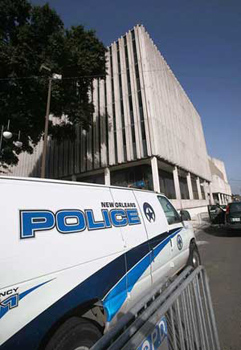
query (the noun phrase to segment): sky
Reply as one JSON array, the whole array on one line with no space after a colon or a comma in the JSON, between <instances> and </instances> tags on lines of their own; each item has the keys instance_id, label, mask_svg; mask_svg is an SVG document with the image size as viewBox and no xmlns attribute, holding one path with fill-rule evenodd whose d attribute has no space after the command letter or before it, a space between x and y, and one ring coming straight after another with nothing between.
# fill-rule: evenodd
<instances>
[{"instance_id":1,"label":"sky","mask_svg":"<svg viewBox=\"0 0 241 350\"><path fill-rule=\"evenodd\" d=\"M143 24L186 92L201 117L209 156L224 160L229 181L232 187L233 193L241 193L241 0L120 0L48 0L50 6L54 8L61 17L66 27L81 24L88 29L95 29L99 39L107 46L138 24ZM33 4L43 4L47 1L39 0L31 0Z\"/></svg>"}]
</instances>

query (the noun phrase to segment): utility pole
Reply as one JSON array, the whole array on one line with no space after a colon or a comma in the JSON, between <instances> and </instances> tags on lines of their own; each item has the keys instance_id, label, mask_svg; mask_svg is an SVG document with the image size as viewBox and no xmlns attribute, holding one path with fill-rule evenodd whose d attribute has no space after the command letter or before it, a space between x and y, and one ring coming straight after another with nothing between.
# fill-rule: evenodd
<instances>
[{"instance_id":1,"label":"utility pole","mask_svg":"<svg viewBox=\"0 0 241 350\"><path fill-rule=\"evenodd\" d=\"M49 117L50 109L51 95L52 83L52 77L50 77L49 80L48 93L46 110L45 123L44 135L43 148L42 156L41 171L41 178L45 178L46 168L46 158L47 150L48 132Z\"/></svg>"},{"instance_id":2,"label":"utility pole","mask_svg":"<svg viewBox=\"0 0 241 350\"><path fill-rule=\"evenodd\" d=\"M44 135L43 148L42 154L41 171L41 178L45 178L46 172L46 158L47 152L48 132L49 118L50 110L51 96L52 84L52 80L60 80L62 79L62 75L58 74L52 74L49 78L48 91L47 104L46 108L45 123ZM48 67L42 64L40 68L40 71L44 70L49 72L50 73L51 73L51 69Z\"/></svg>"}]
</instances>

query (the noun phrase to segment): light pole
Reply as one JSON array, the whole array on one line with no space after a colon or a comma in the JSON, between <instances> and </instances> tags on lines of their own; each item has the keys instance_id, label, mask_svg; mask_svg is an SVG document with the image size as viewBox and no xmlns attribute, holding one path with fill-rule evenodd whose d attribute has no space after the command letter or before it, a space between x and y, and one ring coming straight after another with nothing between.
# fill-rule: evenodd
<instances>
[{"instance_id":1,"label":"light pole","mask_svg":"<svg viewBox=\"0 0 241 350\"><path fill-rule=\"evenodd\" d=\"M1 128L0 139L0 157L2 153L2 143L4 139L9 140L13 137L13 133L15 136L16 134L11 132L9 129L10 127L10 120L8 120L7 128L4 132L4 126L3 124ZM16 147L21 148L23 144L20 140L20 137L21 133L19 130L18 137L17 141L13 141L13 143Z\"/></svg>"},{"instance_id":2,"label":"light pole","mask_svg":"<svg viewBox=\"0 0 241 350\"><path fill-rule=\"evenodd\" d=\"M47 102L45 120L45 127L44 132L43 149L42 153L41 172L41 178L45 178L46 168L46 162L47 148L48 132L49 116L50 110L51 96L52 84L52 80L60 80L62 79L62 75L57 74L53 74L50 78L49 76L48 93ZM44 69L50 72L51 72L51 69L43 65L40 68L40 70Z\"/></svg>"}]
</instances>

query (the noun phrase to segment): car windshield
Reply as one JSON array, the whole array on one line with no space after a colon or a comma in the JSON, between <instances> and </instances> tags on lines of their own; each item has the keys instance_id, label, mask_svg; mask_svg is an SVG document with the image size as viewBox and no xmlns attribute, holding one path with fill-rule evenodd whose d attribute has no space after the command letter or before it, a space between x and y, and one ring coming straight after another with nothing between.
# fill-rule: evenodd
<instances>
[{"instance_id":1,"label":"car windshield","mask_svg":"<svg viewBox=\"0 0 241 350\"><path fill-rule=\"evenodd\" d=\"M230 213L239 212L241 212L241 202L237 203L232 203L230 206Z\"/></svg>"}]
</instances>

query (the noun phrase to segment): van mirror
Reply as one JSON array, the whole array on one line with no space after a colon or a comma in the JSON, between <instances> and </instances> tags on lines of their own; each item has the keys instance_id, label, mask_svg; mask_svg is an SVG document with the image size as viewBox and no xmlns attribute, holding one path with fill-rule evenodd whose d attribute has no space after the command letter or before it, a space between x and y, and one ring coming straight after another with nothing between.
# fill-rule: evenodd
<instances>
[{"instance_id":1,"label":"van mirror","mask_svg":"<svg viewBox=\"0 0 241 350\"><path fill-rule=\"evenodd\" d=\"M180 216L182 221L190 221L191 219L190 213L186 210L180 210Z\"/></svg>"}]
</instances>

